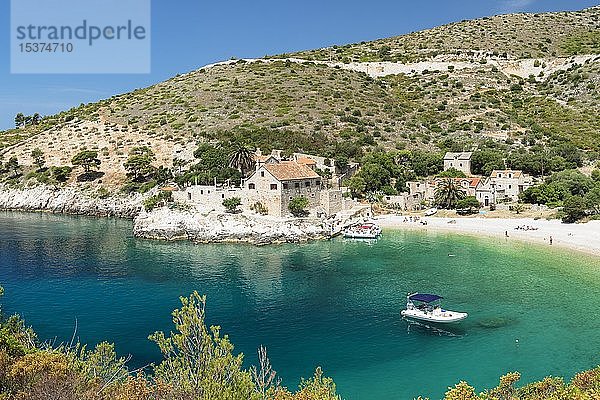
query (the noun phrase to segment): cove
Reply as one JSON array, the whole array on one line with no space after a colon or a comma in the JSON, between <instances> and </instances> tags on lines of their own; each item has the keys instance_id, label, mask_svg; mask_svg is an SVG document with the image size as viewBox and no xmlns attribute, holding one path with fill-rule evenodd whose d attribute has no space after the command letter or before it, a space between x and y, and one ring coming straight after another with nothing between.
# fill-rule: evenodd
<instances>
[{"instance_id":1,"label":"cove","mask_svg":"<svg viewBox=\"0 0 600 400\"><path fill-rule=\"evenodd\" d=\"M0 284L4 286L3 311L21 313L42 339L69 341L77 324L77 337L89 346L104 340L116 343L118 353L132 355L131 365L136 367L160 360L159 351L146 337L156 330L171 331L170 312L180 304L178 298L195 290L208 296L207 314L210 323L220 325L236 347L235 351L246 354L246 366L256 362L256 348L266 344L271 361L286 386L294 387L302 377L310 377L318 364L333 378L345 399L411 399L419 395L441 398L447 387L465 379L479 390L496 385L499 375L516 370L522 372L522 384L551 374L569 378L576 372L600 364L600 303L600 259L572 252L505 240L447 234L387 230L377 243L356 242L341 240L259 247L249 245L169 243L133 239L130 221L97 219L40 214L1 212L0 217ZM442 293L448 308L470 312L469 319L444 333L408 324L399 316L407 291Z\"/></svg>"}]
</instances>

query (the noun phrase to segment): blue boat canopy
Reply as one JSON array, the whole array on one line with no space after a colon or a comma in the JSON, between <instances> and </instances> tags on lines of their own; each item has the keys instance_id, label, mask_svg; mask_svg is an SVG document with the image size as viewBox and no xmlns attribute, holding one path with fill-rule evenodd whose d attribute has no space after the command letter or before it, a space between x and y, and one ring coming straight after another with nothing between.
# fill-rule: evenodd
<instances>
[{"instance_id":1,"label":"blue boat canopy","mask_svg":"<svg viewBox=\"0 0 600 400\"><path fill-rule=\"evenodd\" d=\"M419 301L429 303L443 298L442 296L431 294L416 293L416 294L411 295L407 298L412 301Z\"/></svg>"}]
</instances>

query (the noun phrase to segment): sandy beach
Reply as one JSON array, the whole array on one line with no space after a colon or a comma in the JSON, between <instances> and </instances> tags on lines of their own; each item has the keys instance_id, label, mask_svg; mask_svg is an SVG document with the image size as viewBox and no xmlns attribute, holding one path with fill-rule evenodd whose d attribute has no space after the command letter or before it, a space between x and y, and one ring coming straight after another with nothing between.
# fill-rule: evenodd
<instances>
[{"instance_id":1,"label":"sandy beach","mask_svg":"<svg viewBox=\"0 0 600 400\"><path fill-rule=\"evenodd\" d=\"M591 221L587 223L575 224L565 224L558 220L551 220L527 218L516 219L488 218L457 218L423 217L417 222L405 221L408 217L395 215L387 215L374 218L380 226L384 228L429 230L497 237L505 237L508 233L508 237L512 239L568 248L600 256L600 221ZM518 227L523 227L526 229L514 229ZM425 226L421 221L427 221Z\"/></svg>"}]
</instances>

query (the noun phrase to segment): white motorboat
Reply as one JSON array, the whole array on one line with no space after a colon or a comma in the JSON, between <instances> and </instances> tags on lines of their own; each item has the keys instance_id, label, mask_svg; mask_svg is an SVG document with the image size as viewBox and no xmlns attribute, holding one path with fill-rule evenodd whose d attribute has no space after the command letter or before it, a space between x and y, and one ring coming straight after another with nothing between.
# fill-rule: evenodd
<instances>
[{"instance_id":1,"label":"white motorboat","mask_svg":"<svg viewBox=\"0 0 600 400\"><path fill-rule=\"evenodd\" d=\"M424 214L426 216L431 216L437 213L437 208L431 208L427 210L426 210Z\"/></svg>"},{"instance_id":2,"label":"white motorboat","mask_svg":"<svg viewBox=\"0 0 600 400\"><path fill-rule=\"evenodd\" d=\"M344 238L365 239L377 239L381 234L381 229L376 223L369 222L364 223L347 228L344 232Z\"/></svg>"},{"instance_id":3,"label":"white motorboat","mask_svg":"<svg viewBox=\"0 0 600 400\"><path fill-rule=\"evenodd\" d=\"M414 293L407 296L407 300L406 309L401 311L401 315L404 317L423 321L439 323L449 323L458 322L468 317L467 313L442 309L440 301L443 297L434 294Z\"/></svg>"}]
</instances>

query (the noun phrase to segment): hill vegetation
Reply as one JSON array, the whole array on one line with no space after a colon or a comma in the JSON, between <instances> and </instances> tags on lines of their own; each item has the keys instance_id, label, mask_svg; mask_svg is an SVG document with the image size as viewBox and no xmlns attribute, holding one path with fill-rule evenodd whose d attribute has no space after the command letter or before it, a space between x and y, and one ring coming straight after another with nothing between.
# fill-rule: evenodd
<instances>
[{"instance_id":1,"label":"hill vegetation","mask_svg":"<svg viewBox=\"0 0 600 400\"><path fill-rule=\"evenodd\" d=\"M504 15L456 23L395 38L255 60L235 60L206 67L145 88L42 118L19 115L15 120L17 128L0 133L0 179L14 184L63 183L67 168L78 168L72 161L83 152L95 152L98 170L80 180L81 175L69 174L66 183L100 184L110 189L146 190L154 184L176 178L180 182L239 181L242 175L228 165L232 150L238 148L284 149L284 154L300 151L324 156L344 166L349 160L371 165L355 183L352 191L362 195L372 191L395 192L404 190L405 180L439 173L443 151L475 151L475 173L487 174L494 168L512 167L540 177L566 169L593 165L600 157L600 62L598 35L600 7L575 12ZM142 147L153 152L142 178L130 168L132 154ZM394 63L403 73L369 64L380 60L390 63L426 62L418 68Z\"/></svg>"},{"instance_id":2,"label":"hill vegetation","mask_svg":"<svg viewBox=\"0 0 600 400\"><path fill-rule=\"evenodd\" d=\"M534 14L526 14L522 13L487 17L475 20L466 20L423 31L411 33L406 35L372 41L288 54L284 55L313 60L330 60L344 62L393 61L406 63L426 60L442 55L468 56L474 59L487 56L500 56L506 58L524 58L567 57L579 54L600 54L600 7L593 7L582 11Z\"/></svg>"}]
</instances>

